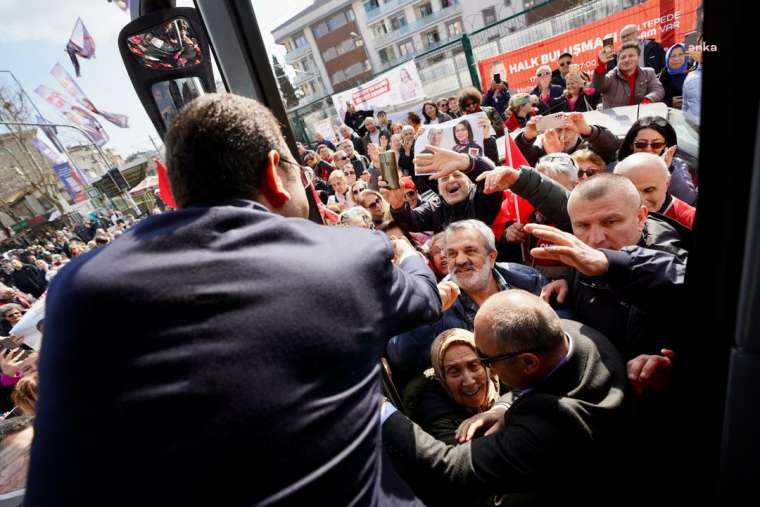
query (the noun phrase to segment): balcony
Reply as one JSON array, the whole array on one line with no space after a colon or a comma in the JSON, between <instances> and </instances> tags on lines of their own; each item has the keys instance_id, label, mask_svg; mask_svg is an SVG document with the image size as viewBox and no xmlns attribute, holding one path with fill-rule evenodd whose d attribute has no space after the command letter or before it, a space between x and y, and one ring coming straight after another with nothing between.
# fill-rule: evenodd
<instances>
[{"instance_id":1,"label":"balcony","mask_svg":"<svg viewBox=\"0 0 760 507\"><path fill-rule=\"evenodd\" d=\"M294 76L292 80L292 85L295 87L301 86L300 85L309 81L321 77L316 73L305 71L296 71Z\"/></svg>"},{"instance_id":2,"label":"balcony","mask_svg":"<svg viewBox=\"0 0 760 507\"><path fill-rule=\"evenodd\" d=\"M403 56L399 56L386 62L382 63L376 71L378 74L388 69L404 62L413 60L418 55L434 49L454 40L458 40L461 38L461 34L456 34L447 38L443 38L439 41L432 44L427 44L422 47L415 47L415 51L407 54Z\"/></svg>"},{"instance_id":3,"label":"balcony","mask_svg":"<svg viewBox=\"0 0 760 507\"><path fill-rule=\"evenodd\" d=\"M302 46L291 51L285 54L285 62L291 66L295 61L311 52L311 48L310 44L305 44L307 45Z\"/></svg>"},{"instance_id":4,"label":"balcony","mask_svg":"<svg viewBox=\"0 0 760 507\"><path fill-rule=\"evenodd\" d=\"M380 17L390 14L398 9L399 9L414 2L418 0L390 0L376 8L366 13L367 22L372 21Z\"/></svg>"},{"instance_id":5,"label":"balcony","mask_svg":"<svg viewBox=\"0 0 760 507\"><path fill-rule=\"evenodd\" d=\"M432 25L462 12L462 5L456 4L434 12L427 16L417 19L413 22L401 27L398 29L374 38L373 42L376 48L381 48L392 43L401 38L418 32Z\"/></svg>"}]
</instances>

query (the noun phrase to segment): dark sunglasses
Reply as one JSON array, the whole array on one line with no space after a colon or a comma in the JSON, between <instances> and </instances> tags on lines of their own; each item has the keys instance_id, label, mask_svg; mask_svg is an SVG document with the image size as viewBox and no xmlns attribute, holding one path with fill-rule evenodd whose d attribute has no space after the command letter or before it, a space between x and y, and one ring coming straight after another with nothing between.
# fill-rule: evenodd
<instances>
[{"instance_id":1,"label":"dark sunglasses","mask_svg":"<svg viewBox=\"0 0 760 507\"><path fill-rule=\"evenodd\" d=\"M532 348L500 355L491 357L487 356L478 349L476 349L476 352L480 361L485 367L489 367L496 362L513 358L521 354L531 352L537 352L539 349Z\"/></svg>"},{"instance_id":2,"label":"dark sunglasses","mask_svg":"<svg viewBox=\"0 0 760 507\"><path fill-rule=\"evenodd\" d=\"M344 171L344 174L349 175L351 174L355 175L357 173L354 171Z\"/></svg>"},{"instance_id":3,"label":"dark sunglasses","mask_svg":"<svg viewBox=\"0 0 760 507\"><path fill-rule=\"evenodd\" d=\"M381 206L382 202L383 201L379 198L376 198L373 202L368 205L369 208L376 208Z\"/></svg>"},{"instance_id":4,"label":"dark sunglasses","mask_svg":"<svg viewBox=\"0 0 760 507\"><path fill-rule=\"evenodd\" d=\"M559 65L560 66L562 67L567 66L571 64L571 62L560 62Z\"/></svg>"},{"instance_id":5,"label":"dark sunglasses","mask_svg":"<svg viewBox=\"0 0 760 507\"><path fill-rule=\"evenodd\" d=\"M335 159L339 161L348 160L348 157L346 156L342 157Z\"/></svg>"},{"instance_id":6,"label":"dark sunglasses","mask_svg":"<svg viewBox=\"0 0 760 507\"><path fill-rule=\"evenodd\" d=\"M416 191L412 190L413 191L408 191L404 193L405 197L414 197L417 193Z\"/></svg>"},{"instance_id":7,"label":"dark sunglasses","mask_svg":"<svg viewBox=\"0 0 760 507\"><path fill-rule=\"evenodd\" d=\"M642 127L647 127L652 125L656 125L662 127L667 127L669 124L667 120L661 117L646 117L639 119L638 124Z\"/></svg>"},{"instance_id":8,"label":"dark sunglasses","mask_svg":"<svg viewBox=\"0 0 760 507\"><path fill-rule=\"evenodd\" d=\"M465 110L466 109L469 109L477 106L479 104L476 102L470 102L464 105Z\"/></svg>"},{"instance_id":9,"label":"dark sunglasses","mask_svg":"<svg viewBox=\"0 0 760 507\"><path fill-rule=\"evenodd\" d=\"M638 149L645 149L651 146L652 150L658 151L662 149L662 148L666 146L666 142L657 140L652 141L644 140L633 141L633 146Z\"/></svg>"},{"instance_id":10,"label":"dark sunglasses","mask_svg":"<svg viewBox=\"0 0 760 507\"><path fill-rule=\"evenodd\" d=\"M353 192L352 190L353 194L358 194L367 189L363 188L359 188L361 189L354 189Z\"/></svg>"},{"instance_id":11,"label":"dark sunglasses","mask_svg":"<svg viewBox=\"0 0 760 507\"><path fill-rule=\"evenodd\" d=\"M578 178L582 178L584 175L589 178L595 175L599 171L593 170L587 170L579 169L577 174Z\"/></svg>"}]
</instances>

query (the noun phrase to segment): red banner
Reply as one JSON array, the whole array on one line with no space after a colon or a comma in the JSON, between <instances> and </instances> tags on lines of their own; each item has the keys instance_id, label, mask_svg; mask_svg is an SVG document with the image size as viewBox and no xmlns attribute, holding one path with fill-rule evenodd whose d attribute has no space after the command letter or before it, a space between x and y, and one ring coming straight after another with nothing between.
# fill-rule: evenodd
<instances>
[{"instance_id":1,"label":"red banner","mask_svg":"<svg viewBox=\"0 0 760 507\"><path fill-rule=\"evenodd\" d=\"M678 41L682 41L685 34L694 31L697 24L697 10L701 4L701 0L652 0L562 34L529 45L522 48L479 61L478 66L484 91L488 89L493 75L499 73L508 83L510 90L529 91L535 86L535 70L542 65L550 65L554 71L557 67L557 61L560 55L567 52L573 55L573 63L581 64L581 70L590 74L596 65L596 58L602 48L604 37L614 37L616 50L620 47L619 32L625 25L634 24L638 26L641 39L653 39L662 43L666 48Z\"/></svg>"}]
</instances>

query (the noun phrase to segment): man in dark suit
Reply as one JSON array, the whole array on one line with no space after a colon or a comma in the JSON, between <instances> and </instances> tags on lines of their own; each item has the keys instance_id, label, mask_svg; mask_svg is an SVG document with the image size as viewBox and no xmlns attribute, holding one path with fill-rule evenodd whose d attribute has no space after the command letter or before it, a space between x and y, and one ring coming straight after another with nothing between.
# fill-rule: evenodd
<instances>
[{"instance_id":1,"label":"man in dark suit","mask_svg":"<svg viewBox=\"0 0 760 507\"><path fill-rule=\"evenodd\" d=\"M304 220L308 209L300 167L293 160L272 114L258 102L240 96L209 94L194 100L180 112L167 136L168 175L179 210L146 218L109 245L75 259L54 280L47 300L45 342L39 364L41 381L26 505L245 505L385 505L387 492L380 480L380 358L388 337L440 317L441 302L434 275L409 243L359 228L329 228Z\"/></svg>"},{"instance_id":2,"label":"man in dark suit","mask_svg":"<svg viewBox=\"0 0 760 507\"><path fill-rule=\"evenodd\" d=\"M383 438L385 447L400 474L427 505L474 505L474 499L482 496L520 493L532 495L535 505L590 505L602 499L616 483L608 476L624 474L619 464L622 458L616 439L623 431L626 413L624 401L625 368L614 346L599 333L577 322L560 320L551 308L538 297L527 292L513 289L493 295L481 307L475 319L475 336L482 362L492 368L502 382L512 389L515 400L509 407L505 399L461 431L460 438L483 421L499 422L499 426L490 428L489 435L455 447L436 440L386 403L383 408ZM609 504L616 503L607 496Z\"/></svg>"}]
</instances>

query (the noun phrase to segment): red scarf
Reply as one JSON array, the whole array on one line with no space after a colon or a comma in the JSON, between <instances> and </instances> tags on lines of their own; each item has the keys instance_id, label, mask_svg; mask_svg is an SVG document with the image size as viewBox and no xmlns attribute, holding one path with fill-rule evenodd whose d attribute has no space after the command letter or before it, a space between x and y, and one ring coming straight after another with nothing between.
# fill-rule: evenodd
<instances>
[{"instance_id":1,"label":"red scarf","mask_svg":"<svg viewBox=\"0 0 760 507\"><path fill-rule=\"evenodd\" d=\"M634 72L629 75L622 71L621 72L624 77L627 81L629 85L630 91L630 95L628 105L637 105L635 84L637 77L639 73L639 67L637 66L634 71Z\"/></svg>"}]
</instances>

